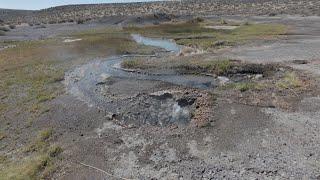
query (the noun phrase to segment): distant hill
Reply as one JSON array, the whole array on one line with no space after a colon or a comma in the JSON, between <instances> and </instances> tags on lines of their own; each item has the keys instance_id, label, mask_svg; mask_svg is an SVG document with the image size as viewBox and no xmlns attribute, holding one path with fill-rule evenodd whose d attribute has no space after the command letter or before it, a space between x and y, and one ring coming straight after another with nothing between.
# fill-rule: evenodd
<instances>
[{"instance_id":1,"label":"distant hill","mask_svg":"<svg viewBox=\"0 0 320 180\"><path fill-rule=\"evenodd\" d=\"M2 21L9 22L7 21L21 22L25 22L29 20L29 18L33 16L34 11L28 10L19 10L5 9L1 9L0 7L0 22Z\"/></svg>"},{"instance_id":2,"label":"distant hill","mask_svg":"<svg viewBox=\"0 0 320 180\"><path fill-rule=\"evenodd\" d=\"M320 15L320 0L183 0L181 1L166 1L154 2L132 3L104 4L69 5L65 6L60 6L37 11L13 10L0 9L0 19L8 23L20 23L24 22L33 23L58 23L77 20L87 20L99 18L107 16L116 16L123 15L128 16L133 15L137 16L158 13L163 13L179 15L248 15L265 15L288 14L313 15Z\"/></svg>"}]
</instances>

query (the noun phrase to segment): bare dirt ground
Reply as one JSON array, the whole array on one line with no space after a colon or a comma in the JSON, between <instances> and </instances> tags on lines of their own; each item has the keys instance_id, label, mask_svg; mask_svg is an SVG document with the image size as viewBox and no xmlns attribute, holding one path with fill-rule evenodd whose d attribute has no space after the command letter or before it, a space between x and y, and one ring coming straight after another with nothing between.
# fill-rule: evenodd
<instances>
[{"instance_id":1,"label":"bare dirt ground","mask_svg":"<svg viewBox=\"0 0 320 180\"><path fill-rule=\"evenodd\" d=\"M310 97L302 98L296 105L294 113L276 108L263 108L235 103L232 97L218 97L211 110L213 115L209 125L202 128L187 127L157 127L153 126L123 127L113 121L101 120L100 125L87 135L81 136L79 142L81 148L71 150L73 155L78 154L75 159L71 158L72 163L82 162L101 168L118 177L123 177L135 179L245 179L253 178L264 179L281 179L298 178L315 179L319 178L319 121L319 113L317 113L320 101L318 97ZM292 60L309 60L319 58L318 30L319 21L318 17L304 18L287 17L278 19L258 18L251 18L259 21L268 21L287 24L292 27L291 32L299 35L290 35L284 40L270 44L253 45L253 50L245 46L232 49L233 58L257 62L282 62ZM66 179L80 178L105 177L103 173L95 172L91 169L78 164L78 170L66 176ZM149 93L161 90L176 91L175 87L156 88L158 84L153 84L152 87L146 86L142 83L140 87L146 87ZM205 92L196 90L200 94ZM128 82L123 84L126 88ZM87 152L91 152L88 156Z\"/></svg>"},{"instance_id":2,"label":"bare dirt ground","mask_svg":"<svg viewBox=\"0 0 320 180\"><path fill-rule=\"evenodd\" d=\"M62 159L58 161L58 167L49 177L55 179L320 179L320 112L320 101L318 89L320 49L320 17L298 17L287 16L283 17L249 17L252 22L269 22L289 25L290 30L286 37L270 41L255 41L249 44L220 50L216 53L204 55L206 57L225 57L253 63L279 63L271 76L263 77L258 83L269 83L274 85L264 89L242 86L238 89L198 88L178 84L173 82L131 78L122 76L102 77L101 81L89 84L82 89L91 91L87 93L94 96L94 104L81 96L88 97L84 92L66 88L65 92L47 102L50 110L40 115L32 124L34 129L53 128L54 132L53 142L60 145L63 150L61 154ZM278 83L287 72L296 72L303 80L304 88L298 89L275 90ZM48 32L34 31L30 38L38 38L42 35L51 36L50 31L65 32L70 28L84 30L98 28L103 25L72 25L64 27L48 27ZM80 67L88 65L81 61L67 71L64 81L68 79L68 75L78 68L81 73L89 75L73 79L75 83L80 83L99 72L99 68L94 68L87 71ZM12 144L4 138L5 144L0 150L9 156L17 146L27 140L22 138L18 144ZM29 32L18 29L4 38L16 40L25 40L23 36ZM261 97L261 102L253 102L253 96ZM227 17L225 19L246 20L238 17ZM15 126L19 127L19 119L12 122ZM161 54L163 50L155 49L152 51ZM252 75L256 77L265 72L260 72ZM4 115L13 119L8 112ZM95 100L98 96L103 100Z\"/></svg>"},{"instance_id":3,"label":"bare dirt ground","mask_svg":"<svg viewBox=\"0 0 320 180\"><path fill-rule=\"evenodd\" d=\"M232 49L230 54L225 55L231 58L240 59L248 61L259 62L265 63L266 62L279 62L299 60L318 60L320 55L319 47L320 43L319 35L320 31L319 17L303 17L287 16L289 17L275 18L268 18L254 17L251 19L260 22L269 22L285 24L290 27L289 31L289 35L283 40L268 44L264 43L255 43L237 48Z\"/></svg>"}]
</instances>

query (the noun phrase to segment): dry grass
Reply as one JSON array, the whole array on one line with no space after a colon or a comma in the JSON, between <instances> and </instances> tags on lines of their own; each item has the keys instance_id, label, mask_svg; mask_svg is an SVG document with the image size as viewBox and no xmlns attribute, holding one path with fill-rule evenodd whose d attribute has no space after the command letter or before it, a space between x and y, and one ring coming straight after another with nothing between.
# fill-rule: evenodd
<instances>
[{"instance_id":1,"label":"dry grass","mask_svg":"<svg viewBox=\"0 0 320 180\"><path fill-rule=\"evenodd\" d=\"M181 73L193 74L208 73L219 75L226 73L231 67L232 69L232 63L230 60L226 59L218 59L206 60L202 60L201 57L194 56L192 57L174 57L174 59L159 59L151 60L144 58L138 58L132 59L125 61L120 65L125 68L134 69L151 70L155 68L158 69L173 69Z\"/></svg>"},{"instance_id":2,"label":"dry grass","mask_svg":"<svg viewBox=\"0 0 320 180\"><path fill-rule=\"evenodd\" d=\"M264 87L260 84L255 82L242 82L240 83L236 83L231 85L233 88L242 92L244 92L250 90L259 90L263 88Z\"/></svg>"},{"instance_id":3,"label":"dry grass","mask_svg":"<svg viewBox=\"0 0 320 180\"><path fill-rule=\"evenodd\" d=\"M7 137L7 135L3 133L0 132L0 141Z\"/></svg>"},{"instance_id":4,"label":"dry grass","mask_svg":"<svg viewBox=\"0 0 320 180\"><path fill-rule=\"evenodd\" d=\"M284 77L276 83L276 86L280 89L292 89L299 88L303 86L303 83L297 75L297 74L293 72L289 72L287 73L286 73Z\"/></svg>"},{"instance_id":5,"label":"dry grass","mask_svg":"<svg viewBox=\"0 0 320 180\"><path fill-rule=\"evenodd\" d=\"M6 164L5 168L0 169L0 179L16 180L41 179L46 179L55 169L55 163L59 154L62 152L62 148L56 145L51 146L49 141L53 133L53 129L45 129L47 130L40 131L36 140L32 143L28 152L33 152L32 154L17 162L5 162Z\"/></svg>"},{"instance_id":6,"label":"dry grass","mask_svg":"<svg viewBox=\"0 0 320 180\"><path fill-rule=\"evenodd\" d=\"M123 68L132 69L137 69L144 68L143 65L145 64L142 62L145 62L141 59L136 59L138 58L130 60L124 61L123 61L121 65Z\"/></svg>"},{"instance_id":7,"label":"dry grass","mask_svg":"<svg viewBox=\"0 0 320 180\"><path fill-rule=\"evenodd\" d=\"M36 121L39 115L50 111L50 101L64 92L64 87L61 82L64 78L64 73L75 66L89 61L94 59L125 52L139 52L140 50L146 53L150 52L151 48L146 48L131 41L129 34L120 33L113 29L107 29L100 32L93 31L75 34L70 36L84 40L74 43L64 43L62 38L57 38L37 41L15 42L6 42L7 45L13 44L17 47L0 51L0 112L1 114L9 110L17 117L12 117L20 127L13 127L14 128L30 131L28 136L31 142L20 149L12 156L21 157L25 157L23 160L13 159L3 162L0 166L0 179L39 179L51 173L55 168L55 158L62 151L60 147L51 145L52 130L48 129L40 132L35 139L30 139L34 137L35 130L31 124ZM0 116L0 127L12 126L7 121ZM12 140L20 144L20 134L15 134Z\"/></svg>"}]
</instances>

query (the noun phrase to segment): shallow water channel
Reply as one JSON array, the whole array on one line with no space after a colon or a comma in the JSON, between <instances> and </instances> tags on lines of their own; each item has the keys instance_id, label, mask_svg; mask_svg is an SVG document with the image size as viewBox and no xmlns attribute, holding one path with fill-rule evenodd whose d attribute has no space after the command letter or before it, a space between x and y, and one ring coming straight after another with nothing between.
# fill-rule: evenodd
<instances>
[{"instance_id":1,"label":"shallow water channel","mask_svg":"<svg viewBox=\"0 0 320 180\"><path fill-rule=\"evenodd\" d=\"M137 43L142 44L149 46L152 46L159 47L171 52L179 52L181 47L178 45L173 41L164 39L152 38L145 37L138 34L133 34L131 35L133 39L133 41L134 39Z\"/></svg>"},{"instance_id":2,"label":"shallow water channel","mask_svg":"<svg viewBox=\"0 0 320 180\"><path fill-rule=\"evenodd\" d=\"M216 83L214 78L206 76L187 75L175 74L147 74L128 71L120 67L121 62L124 61L124 58L139 56L140 55L121 55L107 58L103 60L97 60L81 66L66 74L65 79L65 83L68 91L80 99L86 102L91 106L95 106L101 109L113 112L122 111L117 107L122 106L126 106L126 104L121 105L120 101L111 100L105 96L99 88L99 85L108 86L108 80L113 79L113 81L126 81L132 83L131 87L122 86L120 89L126 88L128 89L133 88L132 86L141 86L141 81L165 82L170 84L193 88L207 89L214 87ZM149 119L152 123L150 124L157 124L160 119L165 119L166 122L162 122L159 124L167 124L171 121L181 120L186 123L190 118L187 112L189 112L188 107L182 108L177 108L177 104L175 100L167 100L164 102L160 102L156 105L152 101L154 107L144 111L149 111L150 114L146 116L138 114L136 118L143 120ZM132 37L136 42L141 44L163 48L173 55L180 51L180 46L169 40L148 38L138 35L132 35ZM159 119L159 112L150 112L154 110L157 111L168 112ZM135 109L137 105L132 105L131 109ZM176 113L177 109L183 113ZM113 85L118 82L112 82ZM127 120L130 117L126 117Z\"/></svg>"}]
</instances>

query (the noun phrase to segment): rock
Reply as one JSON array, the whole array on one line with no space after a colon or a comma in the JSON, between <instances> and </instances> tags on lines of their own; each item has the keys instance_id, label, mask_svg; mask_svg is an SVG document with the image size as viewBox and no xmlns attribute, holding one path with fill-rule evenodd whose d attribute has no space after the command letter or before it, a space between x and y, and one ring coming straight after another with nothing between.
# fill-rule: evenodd
<instances>
[{"instance_id":1,"label":"rock","mask_svg":"<svg viewBox=\"0 0 320 180\"><path fill-rule=\"evenodd\" d=\"M197 98L193 98L189 97L187 98L182 98L177 100L178 104L180 107L184 107L188 106L193 105L196 99Z\"/></svg>"},{"instance_id":2,"label":"rock","mask_svg":"<svg viewBox=\"0 0 320 180\"><path fill-rule=\"evenodd\" d=\"M66 39L62 42L67 43L69 43L78 41L82 41L82 39Z\"/></svg>"},{"instance_id":3,"label":"rock","mask_svg":"<svg viewBox=\"0 0 320 180\"><path fill-rule=\"evenodd\" d=\"M157 91L159 92L152 93L151 92L150 97L152 97L158 100L164 100L173 98L173 96L170 92L166 91Z\"/></svg>"},{"instance_id":4,"label":"rock","mask_svg":"<svg viewBox=\"0 0 320 180\"><path fill-rule=\"evenodd\" d=\"M262 74L258 74L256 75L255 75L254 79L258 80L263 78L263 75Z\"/></svg>"},{"instance_id":5,"label":"rock","mask_svg":"<svg viewBox=\"0 0 320 180\"><path fill-rule=\"evenodd\" d=\"M222 85L224 85L230 82L230 79L224 76L218 76L217 79L219 80L219 84Z\"/></svg>"},{"instance_id":6,"label":"rock","mask_svg":"<svg viewBox=\"0 0 320 180\"><path fill-rule=\"evenodd\" d=\"M295 64L307 64L310 63L306 60L293 60L292 62Z\"/></svg>"},{"instance_id":7,"label":"rock","mask_svg":"<svg viewBox=\"0 0 320 180\"><path fill-rule=\"evenodd\" d=\"M110 78L110 75L104 73L100 75L101 79L101 81L105 82L106 81Z\"/></svg>"},{"instance_id":8,"label":"rock","mask_svg":"<svg viewBox=\"0 0 320 180\"><path fill-rule=\"evenodd\" d=\"M162 20L169 20L169 21L173 19L174 17L175 19L175 16L171 14L161 13L155 13L154 16L155 19Z\"/></svg>"},{"instance_id":9,"label":"rock","mask_svg":"<svg viewBox=\"0 0 320 180\"><path fill-rule=\"evenodd\" d=\"M213 43L212 46L214 47L218 47L221 46L219 47L223 46L227 46L229 43L226 41L217 41Z\"/></svg>"},{"instance_id":10,"label":"rock","mask_svg":"<svg viewBox=\"0 0 320 180\"><path fill-rule=\"evenodd\" d=\"M116 118L117 115L113 113L107 113L105 116L106 118L111 120L115 118Z\"/></svg>"}]
</instances>

